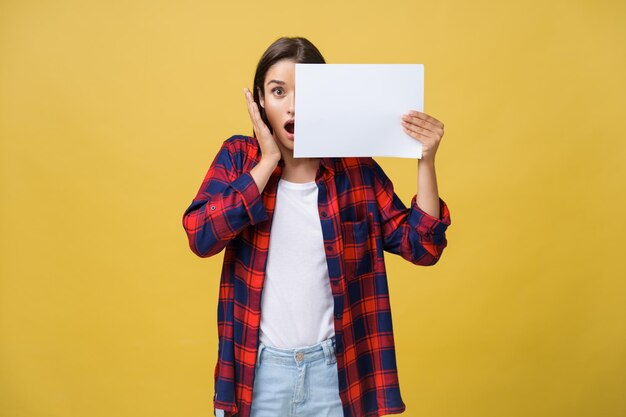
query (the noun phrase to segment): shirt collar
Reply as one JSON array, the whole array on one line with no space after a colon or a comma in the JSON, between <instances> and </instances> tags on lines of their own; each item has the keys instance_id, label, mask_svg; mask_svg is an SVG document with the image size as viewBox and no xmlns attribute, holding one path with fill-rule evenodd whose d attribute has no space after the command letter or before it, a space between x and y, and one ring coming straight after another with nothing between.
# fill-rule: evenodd
<instances>
[{"instance_id":1,"label":"shirt collar","mask_svg":"<svg viewBox=\"0 0 626 417\"><path fill-rule=\"evenodd\" d=\"M321 159L320 164L326 168L330 173L334 175L335 171L335 162L336 158L326 157Z\"/></svg>"},{"instance_id":2,"label":"shirt collar","mask_svg":"<svg viewBox=\"0 0 626 417\"><path fill-rule=\"evenodd\" d=\"M327 157L325 157L320 159L320 165L324 167L327 171L329 171L331 175L334 175L335 171L335 163L337 158ZM284 159L281 158L278 164L281 168L281 172L284 167Z\"/></svg>"}]
</instances>

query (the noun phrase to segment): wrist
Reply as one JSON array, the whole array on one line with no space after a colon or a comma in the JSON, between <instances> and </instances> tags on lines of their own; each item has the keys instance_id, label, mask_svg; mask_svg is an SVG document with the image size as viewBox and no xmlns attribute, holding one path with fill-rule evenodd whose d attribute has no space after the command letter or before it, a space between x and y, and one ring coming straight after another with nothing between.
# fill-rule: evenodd
<instances>
[{"instance_id":1,"label":"wrist","mask_svg":"<svg viewBox=\"0 0 626 417\"><path fill-rule=\"evenodd\" d=\"M434 168L435 164L434 158L433 160L421 158L422 159L418 159L418 167L423 167Z\"/></svg>"},{"instance_id":2,"label":"wrist","mask_svg":"<svg viewBox=\"0 0 626 417\"><path fill-rule=\"evenodd\" d=\"M278 157L268 156L262 156L258 164L261 165L269 167L274 168L277 166L280 159L280 154Z\"/></svg>"}]
</instances>

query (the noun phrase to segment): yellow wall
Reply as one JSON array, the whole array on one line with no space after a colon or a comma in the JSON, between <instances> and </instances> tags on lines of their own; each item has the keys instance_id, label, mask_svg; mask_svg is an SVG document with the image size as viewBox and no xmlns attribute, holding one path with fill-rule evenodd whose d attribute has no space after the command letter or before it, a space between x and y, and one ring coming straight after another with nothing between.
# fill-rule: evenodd
<instances>
[{"instance_id":1,"label":"yellow wall","mask_svg":"<svg viewBox=\"0 0 626 417\"><path fill-rule=\"evenodd\" d=\"M449 245L437 266L420 268L388 253L387 259L396 335L400 384L409 417L626 416L626 285L624 281L625 143L626 5L623 1L483 1L313 2L101 1L13 1L0 2L0 415L10 417L212 416L213 373L217 350L216 303L222 256L200 260L189 250L181 220L221 142L233 134L252 133L242 88L251 86L255 65L264 49L279 36L306 36L319 47L329 63L421 63L425 65L425 111L444 122L446 132L436 158L440 193L452 210ZM416 160L377 158L392 180L406 205L416 189Z\"/></svg>"}]
</instances>

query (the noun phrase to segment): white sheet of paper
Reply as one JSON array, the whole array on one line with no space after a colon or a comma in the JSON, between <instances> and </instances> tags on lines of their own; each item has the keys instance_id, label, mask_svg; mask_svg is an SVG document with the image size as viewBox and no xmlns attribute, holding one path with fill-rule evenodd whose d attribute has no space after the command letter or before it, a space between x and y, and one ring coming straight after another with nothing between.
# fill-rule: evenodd
<instances>
[{"instance_id":1,"label":"white sheet of paper","mask_svg":"<svg viewBox=\"0 0 626 417\"><path fill-rule=\"evenodd\" d=\"M295 107L294 157L347 157L382 156L412 158L422 158L421 143L404 132L400 117L411 109L423 112L424 64L305 64L295 63L295 82L296 86Z\"/></svg>"}]
</instances>

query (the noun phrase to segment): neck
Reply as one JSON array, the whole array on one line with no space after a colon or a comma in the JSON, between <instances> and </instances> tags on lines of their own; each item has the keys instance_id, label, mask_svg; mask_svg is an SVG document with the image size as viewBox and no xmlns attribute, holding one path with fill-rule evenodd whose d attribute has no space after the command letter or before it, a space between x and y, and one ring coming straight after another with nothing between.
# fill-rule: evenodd
<instances>
[{"instance_id":1,"label":"neck","mask_svg":"<svg viewBox=\"0 0 626 417\"><path fill-rule=\"evenodd\" d=\"M283 152L283 159L285 164L283 170L282 176L286 181L295 182L307 182L314 181L320 164L320 158L293 158L293 151L287 151L289 150Z\"/></svg>"}]
</instances>

